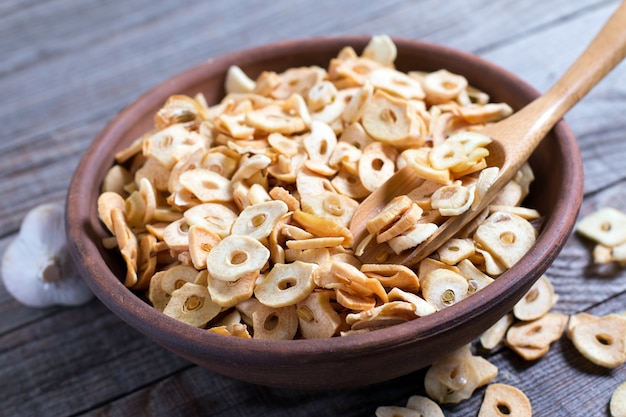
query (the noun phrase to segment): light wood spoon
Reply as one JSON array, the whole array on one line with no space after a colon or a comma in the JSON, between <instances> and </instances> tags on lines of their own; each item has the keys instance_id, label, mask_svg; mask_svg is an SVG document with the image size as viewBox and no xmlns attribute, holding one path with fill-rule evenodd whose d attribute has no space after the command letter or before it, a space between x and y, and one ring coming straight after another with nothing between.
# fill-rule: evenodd
<instances>
[{"instance_id":1,"label":"light wood spoon","mask_svg":"<svg viewBox=\"0 0 626 417\"><path fill-rule=\"evenodd\" d=\"M500 167L499 174L495 181L475 207L460 215L447 219L431 237L415 248L396 254L385 244L377 244L374 238L359 258L363 263L392 263L412 266L435 251L444 243L456 234L475 217L485 209L498 193L513 177L556 123L585 95L626 56L626 2L622 2L618 8L584 52L549 91L509 117L499 122L485 127L480 132L491 137L493 141L488 148L490 152L489 165ZM362 202L356 211L351 222L350 228L356 245L368 236L368 232L365 226L367 220L375 216L394 197L408 193L424 181L409 166L396 173Z\"/></svg>"}]
</instances>

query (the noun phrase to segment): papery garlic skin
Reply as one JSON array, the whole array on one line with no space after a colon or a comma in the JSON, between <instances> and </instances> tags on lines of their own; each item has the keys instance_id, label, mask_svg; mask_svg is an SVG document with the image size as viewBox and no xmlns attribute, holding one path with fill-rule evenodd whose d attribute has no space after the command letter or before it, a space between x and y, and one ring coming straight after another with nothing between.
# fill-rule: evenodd
<instances>
[{"instance_id":1,"label":"papery garlic skin","mask_svg":"<svg viewBox=\"0 0 626 417\"><path fill-rule=\"evenodd\" d=\"M18 302L31 307L46 307L56 305L75 306L84 304L94 296L76 270L68 251L65 230L64 205L56 203L38 205L24 217L18 236L8 246L3 256L1 269L3 282L7 290Z\"/></svg>"}]
</instances>

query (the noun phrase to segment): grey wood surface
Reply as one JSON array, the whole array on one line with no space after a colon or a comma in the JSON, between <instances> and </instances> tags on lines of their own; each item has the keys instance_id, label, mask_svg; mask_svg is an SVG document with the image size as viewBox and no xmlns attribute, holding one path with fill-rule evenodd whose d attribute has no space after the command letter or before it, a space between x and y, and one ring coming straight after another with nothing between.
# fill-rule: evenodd
<instances>
[{"instance_id":1,"label":"grey wood surface","mask_svg":"<svg viewBox=\"0 0 626 417\"><path fill-rule=\"evenodd\" d=\"M74 169L84 149L113 116L149 88L179 72L212 57L248 47L286 39L345 34L380 34L431 41L477 54L516 73L540 91L545 91L580 53L619 3L613 0L458 0L388 1L366 2L351 0L280 1L50 0L0 0L0 254L14 237L27 210L47 201L63 201ZM423 393L423 371L369 387L319 392L303 392L253 386L213 374L169 353L123 323L96 299L83 307L32 309L15 302L0 283L0 416L201 416L373 416L378 405L404 404L410 395ZM515 385L528 394L536 416L608 416L608 401L614 388L626 379L626 366L608 370L593 365L579 355L566 337L561 338L543 359L527 363L503 347L488 357L501 370L496 381ZM626 211L626 64L621 64L565 117L578 140L585 164L585 197L581 215L608 204ZM589 243L573 235L548 273L560 298L555 310L568 314L585 311L599 315L626 310L626 269L592 267ZM444 409L446 416L476 416L484 389L467 401Z\"/></svg>"}]
</instances>

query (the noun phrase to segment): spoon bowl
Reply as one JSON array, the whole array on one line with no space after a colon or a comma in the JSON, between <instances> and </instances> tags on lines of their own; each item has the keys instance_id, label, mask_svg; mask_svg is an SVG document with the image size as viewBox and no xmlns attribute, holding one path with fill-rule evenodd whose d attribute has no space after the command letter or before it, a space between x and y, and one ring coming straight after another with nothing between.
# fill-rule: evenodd
<instances>
[{"instance_id":1,"label":"spoon bowl","mask_svg":"<svg viewBox=\"0 0 626 417\"><path fill-rule=\"evenodd\" d=\"M487 190L473 206L460 215L447 218L429 238L417 246L401 253L394 253L387 244L377 244L373 238L359 258L363 262L403 264L410 267L433 253L448 240L456 235L478 215L485 210L502 189L514 176L531 155L546 135L564 115L619 63L626 57L626 3L622 3L583 53L549 91L506 119L482 128L481 133L490 137L488 166L499 168L497 175ZM390 200L397 196L407 194L423 181L411 167L407 166L397 172L362 202L353 216L350 229L358 243L367 237L366 222L382 210Z\"/></svg>"}]
</instances>

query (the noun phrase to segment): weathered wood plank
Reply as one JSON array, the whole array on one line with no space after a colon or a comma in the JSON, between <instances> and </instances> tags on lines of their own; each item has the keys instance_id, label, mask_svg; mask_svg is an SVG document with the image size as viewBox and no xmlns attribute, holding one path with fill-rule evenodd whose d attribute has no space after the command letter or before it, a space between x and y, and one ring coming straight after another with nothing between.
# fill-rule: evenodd
<instances>
[{"instance_id":1,"label":"weathered wood plank","mask_svg":"<svg viewBox=\"0 0 626 417\"><path fill-rule=\"evenodd\" d=\"M84 306L76 308L54 309L35 324L15 329L9 333L0 335L0 349L1 355L0 377L3 387L0 394L3 415L11 416L56 415L69 415L128 393L148 384L152 384L168 375L190 366L187 362L157 346L122 322L96 300Z\"/></svg>"},{"instance_id":2,"label":"weathered wood plank","mask_svg":"<svg viewBox=\"0 0 626 417\"><path fill-rule=\"evenodd\" d=\"M578 104L568 113L565 117L578 141L583 158L585 170L585 192L593 192L615 183L626 176L626 171L623 167L623 161L626 156L626 149L622 132L626 130L626 121L623 116L626 106L623 98L626 91L626 63L622 63L602 81ZM614 1L594 4L584 15L567 14L563 20L520 38L513 39L505 46L486 51L482 55L488 59L514 72L541 92L546 91L566 70L589 43L618 5Z\"/></svg>"},{"instance_id":3,"label":"weathered wood plank","mask_svg":"<svg viewBox=\"0 0 626 417\"><path fill-rule=\"evenodd\" d=\"M0 166L0 177L4 179L0 184L0 193L3 197L0 201L0 236L17 231L20 223L27 211L44 202L55 202L64 203L67 190L80 156L90 143L93 138L105 125L105 121L101 120L90 121L85 120L82 124L57 131L35 136L31 138L5 150L2 154Z\"/></svg>"},{"instance_id":4,"label":"weathered wood plank","mask_svg":"<svg viewBox=\"0 0 626 417\"><path fill-rule=\"evenodd\" d=\"M87 119L113 113L143 91L171 75L210 57L271 41L297 37L350 33L387 33L398 36L426 39L472 50L501 40L501 33L508 33L510 37L524 33L524 27L543 21L556 21L567 10L580 10L587 2L577 2L575 6L563 1L563 9L542 7L539 1L525 3L535 8L515 14L503 13L503 6L493 2L459 3L451 6L451 10L433 1L419 5L391 2L364 8L357 2L329 2L281 3L280 8L258 7L261 3L252 1L247 8L256 12L233 16L226 2L178 4L172 10L163 3L137 4L133 6L98 7L97 3L86 3L78 9L72 2L60 2L61 7L46 8L45 16L29 8L20 19L8 19L0 32L5 34L6 44L0 50L9 50L9 56L0 65L0 89L13 101L0 115L0 121L11 141L21 137L27 126L29 134L36 135ZM25 121L22 115L47 109L45 118ZM350 16L350 25L341 25L327 15ZM72 12L80 17L80 23L66 24ZM228 24L213 30L211 26L222 17ZM293 15L310 16L314 18L294 20ZM429 19L420 18L427 9ZM505 16L505 19L489 18L494 15ZM482 11L473 15L470 11Z\"/></svg>"},{"instance_id":5,"label":"weathered wood plank","mask_svg":"<svg viewBox=\"0 0 626 417\"><path fill-rule=\"evenodd\" d=\"M174 375L167 380L83 415L94 416L121 417L130 414L141 416L206 415L227 417L233 415L252 416L301 417L315 415L372 416L377 405L385 402L389 391L402 393L407 397L414 391L414 387L420 384L422 374L416 373L391 382L374 385L360 389L312 392L275 389L247 384L219 376L210 375L205 370L196 367Z\"/></svg>"}]
</instances>

